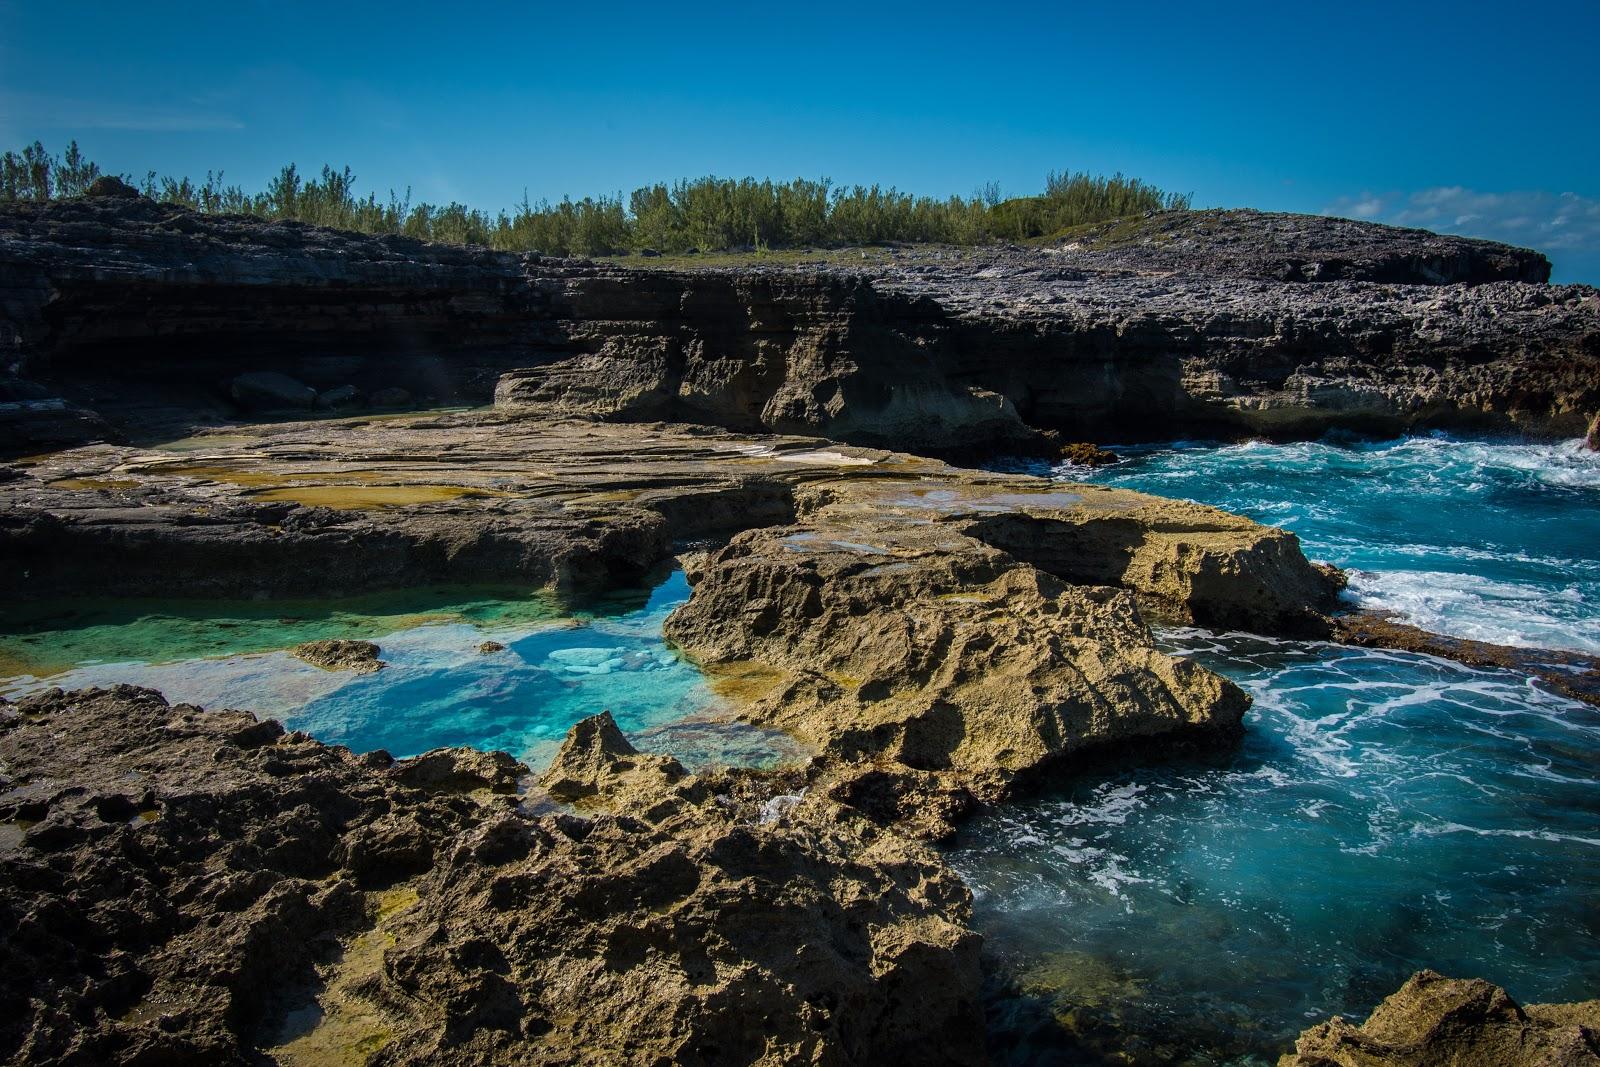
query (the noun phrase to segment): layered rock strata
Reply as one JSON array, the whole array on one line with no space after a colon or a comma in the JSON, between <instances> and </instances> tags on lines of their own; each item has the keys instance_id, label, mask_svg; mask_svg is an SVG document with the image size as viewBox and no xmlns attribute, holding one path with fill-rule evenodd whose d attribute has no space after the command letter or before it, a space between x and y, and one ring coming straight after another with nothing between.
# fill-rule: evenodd
<instances>
[{"instance_id":1,"label":"layered rock strata","mask_svg":"<svg viewBox=\"0 0 1600 1067\"><path fill-rule=\"evenodd\" d=\"M1298 1038L1295 1051L1280 1058L1279 1067L1451 1067L1470 1064L1500 1067L1590 1067L1600 1063L1600 999L1576 1004L1518 1005L1504 990L1480 979L1459 980L1422 970L1378 1007L1359 1028L1338 1017L1308 1029Z\"/></svg>"},{"instance_id":2,"label":"layered rock strata","mask_svg":"<svg viewBox=\"0 0 1600 1067\"><path fill-rule=\"evenodd\" d=\"M1199 212L1141 220L1045 247L962 250L923 247L712 269L645 269L449 247L193 212L140 199L106 198L0 208L0 376L17 399L0 405L1 454L17 455L107 432L140 434L236 413L239 376L286 375L310 394L358 398L398 387L433 402L498 400L544 412L606 419L699 421L741 431L770 430L911 450L1050 448L1054 440L1149 439L1196 433L1307 435L1335 426L1390 431L1417 426L1479 426L1578 436L1600 403L1600 295L1585 286L1546 286L1542 257L1503 246L1338 220L1246 213Z\"/></svg>"},{"instance_id":3,"label":"layered rock strata","mask_svg":"<svg viewBox=\"0 0 1600 1067\"><path fill-rule=\"evenodd\" d=\"M774 784L752 775L707 779L613 774L615 740L563 764L583 763L589 800L582 815L538 809L515 791L524 769L506 756L447 749L397 763L380 752L359 756L239 713L169 705L155 692L123 687L0 702L0 912L8 935L0 941L0 1055L13 1064L342 1062L532 1064L983 1062L976 938L965 926L970 897L934 855L815 795L763 818Z\"/></svg>"},{"instance_id":4,"label":"layered rock strata","mask_svg":"<svg viewBox=\"0 0 1600 1067\"><path fill-rule=\"evenodd\" d=\"M108 595L333 595L437 581L514 581L563 591L634 580L671 555L675 542L797 522L818 527L818 539L863 540L886 528L942 530L998 549L1073 583L1122 586L1175 619L1278 633L1317 627L1331 592L1328 578L1305 561L1294 536L1210 508L1100 487L1054 485L1045 479L962 470L934 460L794 438L742 436L696 428L551 421L489 412L241 426L156 448L95 445L29 459L0 487L0 548L16 565L0 574L0 590L11 596Z\"/></svg>"}]
</instances>

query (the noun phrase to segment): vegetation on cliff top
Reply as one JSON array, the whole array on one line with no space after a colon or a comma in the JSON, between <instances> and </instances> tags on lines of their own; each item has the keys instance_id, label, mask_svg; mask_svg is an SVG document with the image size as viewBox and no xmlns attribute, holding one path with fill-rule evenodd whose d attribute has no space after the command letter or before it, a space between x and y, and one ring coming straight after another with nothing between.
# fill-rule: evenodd
<instances>
[{"instance_id":1,"label":"vegetation on cliff top","mask_svg":"<svg viewBox=\"0 0 1600 1067\"><path fill-rule=\"evenodd\" d=\"M148 173L143 179L122 176L149 197L210 213L247 214L273 220L292 220L373 234L402 234L428 240L561 255L594 255L649 249L665 252L870 244L893 241L973 244L1044 236L1073 226L1160 211L1187 210L1191 199L1118 174L1108 177L1052 172L1042 195L1002 200L994 183L968 197L932 198L874 185L834 186L829 179L760 180L707 177L641 187L630 194L522 203L494 215L462 204L412 203L410 193L359 197L351 169L324 166L318 176L305 176L291 163L256 194L223 182L222 172L208 172L203 182ZM103 171L72 144L58 157L38 142L0 157L0 201L41 201L82 196Z\"/></svg>"}]
</instances>

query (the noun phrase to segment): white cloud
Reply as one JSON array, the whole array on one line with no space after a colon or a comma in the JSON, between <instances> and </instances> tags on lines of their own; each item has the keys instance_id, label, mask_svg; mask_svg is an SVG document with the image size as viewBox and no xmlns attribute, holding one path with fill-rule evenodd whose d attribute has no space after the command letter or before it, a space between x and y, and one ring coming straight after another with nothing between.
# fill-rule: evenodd
<instances>
[{"instance_id":1,"label":"white cloud","mask_svg":"<svg viewBox=\"0 0 1600 1067\"><path fill-rule=\"evenodd\" d=\"M1600 253L1600 200L1568 192L1531 191L1496 193L1482 192L1459 186L1443 186L1402 194L1376 195L1369 193L1339 199L1324 213L1367 219L1507 242L1547 252Z\"/></svg>"},{"instance_id":2,"label":"white cloud","mask_svg":"<svg viewBox=\"0 0 1600 1067\"><path fill-rule=\"evenodd\" d=\"M57 129L69 132L84 130L105 129L150 132L202 132L244 129L244 123L234 116L201 106L152 106L133 103L98 103L44 94L0 90L0 113L10 116L12 123L39 129Z\"/></svg>"}]
</instances>

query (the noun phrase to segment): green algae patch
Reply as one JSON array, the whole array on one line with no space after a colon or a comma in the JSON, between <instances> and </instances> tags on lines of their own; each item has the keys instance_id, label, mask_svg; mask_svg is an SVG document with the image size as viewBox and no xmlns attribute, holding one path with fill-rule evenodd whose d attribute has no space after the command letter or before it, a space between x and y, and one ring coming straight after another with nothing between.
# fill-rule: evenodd
<instances>
[{"instance_id":1,"label":"green algae patch","mask_svg":"<svg viewBox=\"0 0 1600 1067\"><path fill-rule=\"evenodd\" d=\"M403 886L368 895L368 910L374 926L351 939L334 962L324 968L322 987L312 1002L289 1013L275 1038L277 1042L264 1050L278 1062L293 1067L362 1067L393 1040L396 1032L382 1009L358 991L380 976L385 952L396 944L392 923L420 900L415 888Z\"/></svg>"},{"instance_id":2,"label":"green algae patch","mask_svg":"<svg viewBox=\"0 0 1600 1067\"><path fill-rule=\"evenodd\" d=\"M367 510L463 500L480 500L509 496L510 492L453 485L433 484L384 485L329 484L306 486L289 486L250 493L252 500L287 501L313 507L324 507L342 510Z\"/></svg>"},{"instance_id":3,"label":"green algae patch","mask_svg":"<svg viewBox=\"0 0 1600 1067\"><path fill-rule=\"evenodd\" d=\"M0 678L46 677L89 663L165 663L275 651L322 639L370 639L436 622L465 622L486 630L516 628L558 620L569 611L548 594L523 587L433 587L327 600L278 600L270 601L122 599L21 602L0 606Z\"/></svg>"}]
</instances>

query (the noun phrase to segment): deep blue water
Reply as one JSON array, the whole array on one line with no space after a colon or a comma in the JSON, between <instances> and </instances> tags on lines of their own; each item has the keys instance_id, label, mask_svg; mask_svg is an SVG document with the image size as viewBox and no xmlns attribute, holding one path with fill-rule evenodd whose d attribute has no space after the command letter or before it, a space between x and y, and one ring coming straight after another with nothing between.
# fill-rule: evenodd
<instances>
[{"instance_id":1,"label":"deep blue water","mask_svg":"<svg viewBox=\"0 0 1600 1067\"><path fill-rule=\"evenodd\" d=\"M1588 999L1600 990L1600 709L1550 695L1521 677L1408 654L1173 630L1162 641L1241 682L1256 698L1238 749L1162 766L1108 768L1065 784L1060 792L988 813L964 827L949 857L972 886L993 972L990 1022L1002 1063L1099 1063L1110 1050L1137 1063L1271 1064L1308 1023L1338 1012L1359 1020L1419 967L1495 980L1524 1001ZM1353 594L1439 631L1517 643L1593 650L1600 641L1600 459L1571 447L1427 438L1375 443L1211 446L1196 444L1138 450L1123 464L1093 473L1062 467L1059 474L1212 503L1296 530L1310 555L1358 569Z\"/></svg>"},{"instance_id":2,"label":"deep blue water","mask_svg":"<svg viewBox=\"0 0 1600 1067\"><path fill-rule=\"evenodd\" d=\"M1297 532L1308 555L1349 569L1352 598L1364 605L1394 609L1428 630L1499 643L1600 652L1600 455L1582 450L1578 441L1536 444L1460 439L1435 435L1374 442L1328 440L1286 445L1255 443L1221 446L1196 442L1122 450L1126 461L1097 471L1061 466L1056 474L1211 504Z\"/></svg>"}]
</instances>

